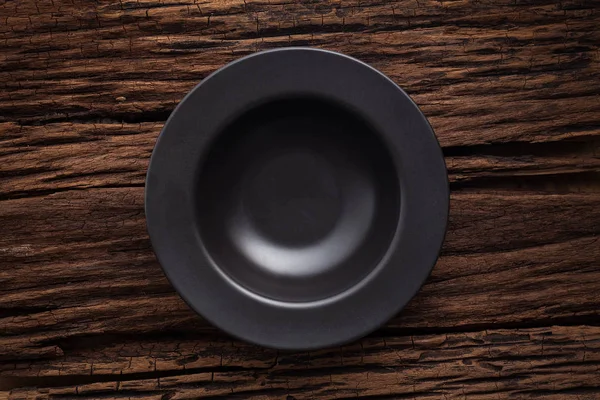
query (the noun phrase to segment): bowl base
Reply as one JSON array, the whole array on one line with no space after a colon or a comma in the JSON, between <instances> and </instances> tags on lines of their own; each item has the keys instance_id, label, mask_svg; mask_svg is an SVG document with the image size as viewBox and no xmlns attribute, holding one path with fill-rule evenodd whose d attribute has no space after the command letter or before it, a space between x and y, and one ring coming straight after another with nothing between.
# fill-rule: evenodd
<instances>
[{"instance_id":1,"label":"bowl base","mask_svg":"<svg viewBox=\"0 0 600 400\"><path fill-rule=\"evenodd\" d=\"M197 196L197 216L199 231L208 253L218 266L238 284L262 296L284 301L313 301L333 296L355 285L376 267L388 248L398 223L399 207L399 185L395 167L379 136L369 124L343 106L314 98L296 98L267 103L243 114L227 127L212 146L206 162L200 168Z\"/></svg>"}]
</instances>

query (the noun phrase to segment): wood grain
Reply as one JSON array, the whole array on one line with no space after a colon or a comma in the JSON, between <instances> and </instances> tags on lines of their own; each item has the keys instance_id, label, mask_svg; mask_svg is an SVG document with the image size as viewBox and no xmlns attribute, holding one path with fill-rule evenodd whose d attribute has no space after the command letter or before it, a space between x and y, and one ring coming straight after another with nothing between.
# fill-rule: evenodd
<instances>
[{"instance_id":1,"label":"wood grain","mask_svg":"<svg viewBox=\"0 0 600 400\"><path fill-rule=\"evenodd\" d=\"M316 1L185 0L89 1L77 0L0 1L0 351L0 398L225 398L232 397L264 399L343 398L490 397L599 398L600 230L600 2L593 0L536 1L338 0ZM444 150L452 190L450 226L442 256L425 286L403 312L371 337L346 347L307 354L283 354L229 340L189 310L167 282L152 253L145 229L143 194L145 172L153 145L168 114L191 88L222 65L259 49L306 45L341 51L370 63L402 86L427 115Z\"/></svg>"},{"instance_id":2,"label":"wood grain","mask_svg":"<svg viewBox=\"0 0 600 400\"><path fill-rule=\"evenodd\" d=\"M0 199L7 199L32 196L73 189L113 187L143 186L150 155L162 123L118 124L51 123L41 126L21 126L15 123L0 123L0 133L5 139L0 144L0 177L4 178L0 191ZM600 138L594 137L587 140L554 141L549 137L547 142L497 145L489 148L478 146L449 146L443 141L450 182L457 185L468 184L472 187L482 183L502 179L515 179L520 177L569 176L577 174L600 174Z\"/></svg>"},{"instance_id":3,"label":"wood grain","mask_svg":"<svg viewBox=\"0 0 600 400\"><path fill-rule=\"evenodd\" d=\"M151 334L163 331L188 332L204 332L207 326L186 307L169 286L153 256L145 230L143 211L143 188L113 188L109 189L75 190L44 196L4 201L1 223L12 235L0 239L2 264L13 266L0 272L3 317L0 321L0 353L6 359L63 355L60 343L83 335L124 334ZM600 193L573 194L473 193L454 193L451 200L452 214L443 254L429 281L399 319L389 326L407 328L452 328L475 325L544 321L587 321L597 317L600 300L598 293L600 247L597 242Z\"/></svg>"},{"instance_id":4,"label":"wood grain","mask_svg":"<svg viewBox=\"0 0 600 400\"><path fill-rule=\"evenodd\" d=\"M236 343L187 341L165 342L150 341L142 344L122 344L102 349L102 355L96 355L97 364L86 366L90 375L81 378L78 385L64 386L58 377L53 381L42 377L28 380L47 383L45 388L13 390L10 399L49 399L65 397L118 399L136 397L159 399L212 398L282 399L411 398L460 398L471 397L484 399L501 397L597 398L600 388L586 386L600 379L600 328L584 326L510 330L492 330L476 332L377 338L368 338L350 346L307 353L279 353ZM43 371L56 374L80 363L79 354L44 367ZM86 383L96 374L102 378L102 382Z\"/></svg>"},{"instance_id":5,"label":"wood grain","mask_svg":"<svg viewBox=\"0 0 600 400\"><path fill-rule=\"evenodd\" d=\"M299 1L268 2L216 1L200 3L176 1L103 2L97 5L87 2L49 1L3 2L0 14L8 16L0 29L4 38L2 82L5 88L0 95L0 114L4 120L26 124L55 121L118 122L163 121L174 106L198 81L225 63L255 50L292 45L312 45L345 52L371 63L402 85L428 115L441 140L451 144L533 141L597 135L599 103L594 101L600 87L597 46L600 35L595 1L539 2L448 2L407 0L390 2L364 1L325 2Z\"/></svg>"}]
</instances>

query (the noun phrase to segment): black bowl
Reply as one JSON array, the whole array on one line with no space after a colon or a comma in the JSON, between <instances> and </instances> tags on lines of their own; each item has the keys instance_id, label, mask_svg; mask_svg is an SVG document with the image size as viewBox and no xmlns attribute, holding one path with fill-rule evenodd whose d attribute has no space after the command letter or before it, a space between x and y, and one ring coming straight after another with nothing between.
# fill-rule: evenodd
<instances>
[{"instance_id":1,"label":"black bowl","mask_svg":"<svg viewBox=\"0 0 600 400\"><path fill-rule=\"evenodd\" d=\"M167 121L152 155L146 183L146 213L149 233L158 259L173 285L193 309L232 335L266 346L289 349L310 349L347 342L372 331L400 310L418 290L436 261L446 229L448 210L448 184L442 153L429 124L412 100L388 78L365 64L344 55L316 49L296 48L257 53L232 63L205 79L185 97Z\"/></svg>"}]
</instances>

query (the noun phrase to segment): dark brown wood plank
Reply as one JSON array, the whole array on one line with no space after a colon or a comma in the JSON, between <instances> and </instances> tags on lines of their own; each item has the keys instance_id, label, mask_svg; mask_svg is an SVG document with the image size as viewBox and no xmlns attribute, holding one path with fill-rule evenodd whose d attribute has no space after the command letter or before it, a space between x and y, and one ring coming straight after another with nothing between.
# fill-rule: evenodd
<instances>
[{"instance_id":1,"label":"dark brown wood plank","mask_svg":"<svg viewBox=\"0 0 600 400\"><path fill-rule=\"evenodd\" d=\"M163 121L174 106L198 81L222 65L244 54L261 49L302 44L342 51L368 61L390 76L411 94L429 117L441 140L450 145L541 140L598 135L600 106L595 97L600 89L598 46L599 41L597 1L564 1L558 4L531 2L450 2L401 0L392 2L364 1L314 3L310 2L212 1L200 4L191 1L139 2L109 2L101 3L54 1L23 2L17 7L11 2L4 2L0 14L8 16L0 31L4 41L2 54L4 67L0 74L5 90L0 91L0 114L3 120L24 124L68 120L131 122Z\"/></svg>"},{"instance_id":2,"label":"dark brown wood plank","mask_svg":"<svg viewBox=\"0 0 600 400\"><path fill-rule=\"evenodd\" d=\"M5 235L0 236L0 264L11 267L0 270L2 317L0 321L0 353L4 359L32 358L63 354L59 344L82 335L123 334L152 334L164 331L197 333L206 331L207 327L175 294L155 261L145 229L143 210L143 188L124 188L74 190L43 196L2 201L0 220ZM449 328L488 324L547 323L551 321L587 321L595 316L600 305L600 270L597 262L600 258L598 193L542 194L504 191L500 193L456 193L452 195L450 227L441 258L428 283L399 319L390 324L389 328Z\"/></svg>"},{"instance_id":3,"label":"dark brown wood plank","mask_svg":"<svg viewBox=\"0 0 600 400\"><path fill-rule=\"evenodd\" d=\"M119 124L101 124L57 123L41 126L21 126L15 123L0 123L0 137L5 138L0 143L0 176L4 179L0 188L0 199L24 197L51 192L84 188L140 186L144 185L145 174L152 149L163 123ZM447 146L442 140L442 145L449 154L446 158L451 183L466 183L477 186L481 180L538 176L554 177L564 175L600 173L600 136L585 139L557 140L549 136L547 142L503 145L483 149L478 146Z\"/></svg>"},{"instance_id":4,"label":"dark brown wood plank","mask_svg":"<svg viewBox=\"0 0 600 400\"><path fill-rule=\"evenodd\" d=\"M86 365L90 375L60 378L59 374L69 374L71 367L81 362L81 353L44 367L40 372L56 377L18 378L20 365L14 371L13 382L37 383L39 389L15 389L9 394L11 399L46 399L74 396L85 399L98 397L116 399L137 397L162 399L205 398L289 399L392 398L474 398L483 399L515 397L571 398L586 399L600 396L600 328L587 326L555 327L546 328L478 331L474 332L377 338L368 338L349 346L307 353L279 353L238 343L185 341L151 341L139 343L126 343L104 349L102 354L94 354L95 363ZM95 374L102 378L100 382L88 383ZM66 384L68 378L80 383Z\"/></svg>"}]
</instances>

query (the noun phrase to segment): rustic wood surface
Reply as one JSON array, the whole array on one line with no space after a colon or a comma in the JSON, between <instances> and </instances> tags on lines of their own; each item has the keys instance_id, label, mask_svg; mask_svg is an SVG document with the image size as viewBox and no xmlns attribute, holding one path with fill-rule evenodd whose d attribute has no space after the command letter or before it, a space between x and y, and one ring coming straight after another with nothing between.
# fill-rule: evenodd
<instances>
[{"instance_id":1,"label":"rustic wood surface","mask_svg":"<svg viewBox=\"0 0 600 400\"><path fill-rule=\"evenodd\" d=\"M259 399L360 398L600 398L600 61L600 1L577 0L548 1L384 0L152 0L0 0L0 399L122 399L252 398ZM229 339L191 312L169 285L155 259L144 227L143 192L145 171L155 140L171 110L194 85L223 64L258 50L300 44L341 51L370 63L400 84L428 116L444 150L452 189L450 225L442 256L422 290L403 312L373 335L343 347L307 353L278 352Z\"/></svg>"}]
</instances>

